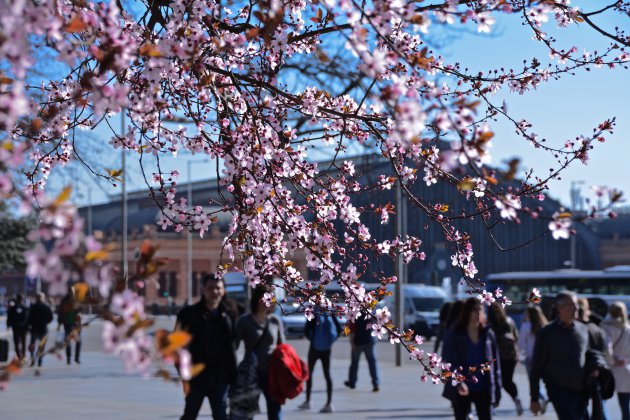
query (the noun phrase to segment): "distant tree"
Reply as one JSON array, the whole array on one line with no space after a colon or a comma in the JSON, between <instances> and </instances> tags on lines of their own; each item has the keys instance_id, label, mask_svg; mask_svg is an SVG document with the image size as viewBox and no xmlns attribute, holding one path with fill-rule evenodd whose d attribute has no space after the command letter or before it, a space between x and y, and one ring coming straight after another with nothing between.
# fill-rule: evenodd
<instances>
[{"instance_id":1,"label":"distant tree","mask_svg":"<svg viewBox=\"0 0 630 420\"><path fill-rule=\"evenodd\" d=\"M8 271L23 271L26 267L26 262L24 258L24 252L32 247L33 243L27 239L27 235L35 228L35 221L31 218L17 218L7 213L5 205L0 205L0 273Z\"/></svg>"}]
</instances>

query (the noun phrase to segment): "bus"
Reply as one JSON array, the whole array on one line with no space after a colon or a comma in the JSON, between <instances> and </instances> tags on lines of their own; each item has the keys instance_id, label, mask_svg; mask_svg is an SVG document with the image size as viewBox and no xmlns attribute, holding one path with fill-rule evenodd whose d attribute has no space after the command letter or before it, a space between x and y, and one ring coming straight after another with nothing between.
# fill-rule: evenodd
<instances>
[{"instance_id":1,"label":"bus","mask_svg":"<svg viewBox=\"0 0 630 420\"><path fill-rule=\"evenodd\" d=\"M588 298L591 303L592 309L601 316L606 315L607 306L615 300L623 301L626 305L630 305L630 266L615 266L600 270L588 270L564 269L548 271L510 272L491 274L486 277L486 290L494 291L498 286L514 303L506 308L508 314L518 321L524 311L529 294L534 287L539 290L543 298L543 308L549 310L549 305L545 305L545 299L552 297L560 291L569 290Z\"/></svg>"}]
</instances>

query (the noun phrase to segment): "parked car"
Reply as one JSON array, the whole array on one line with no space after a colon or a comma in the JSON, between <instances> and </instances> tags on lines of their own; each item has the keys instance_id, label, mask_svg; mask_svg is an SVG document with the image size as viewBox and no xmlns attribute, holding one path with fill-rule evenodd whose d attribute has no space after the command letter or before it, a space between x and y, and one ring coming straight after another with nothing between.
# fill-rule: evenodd
<instances>
[{"instance_id":1,"label":"parked car","mask_svg":"<svg viewBox=\"0 0 630 420\"><path fill-rule=\"evenodd\" d=\"M404 316L404 329L412 328L416 334L424 336L428 341L437 334L439 322L439 311L443 304L447 301L448 297L447 293L440 287L434 286L427 286L423 284L403 284ZM392 312L395 307L395 295L385 298L385 303Z\"/></svg>"},{"instance_id":2,"label":"parked car","mask_svg":"<svg viewBox=\"0 0 630 420\"><path fill-rule=\"evenodd\" d=\"M225 289L228 297L234 300L239 304L244 306L248 306L248 289L249 285L247 280L245 276L242 272L229 272L224 274Z\"/></svg>"},{"instance_id":3,"label":"parked car","mask_svg":"<svg viewBox=\"0 0 630 420\"><path fill-rule=\"evenodd\" d=\"M305 335L305 326L307 321L302 308L293 300L286 300L288 301L276 304L276 313L282 320L286 337L292 339L302 339Z\"/></svg>"}]
</instances>

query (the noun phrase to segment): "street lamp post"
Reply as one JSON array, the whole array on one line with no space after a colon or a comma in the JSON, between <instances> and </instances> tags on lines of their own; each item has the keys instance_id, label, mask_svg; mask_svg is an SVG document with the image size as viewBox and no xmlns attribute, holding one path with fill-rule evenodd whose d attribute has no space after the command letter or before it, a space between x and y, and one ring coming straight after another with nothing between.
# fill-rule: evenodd
<instances>
[{"instance_id":1,"label":"street lamp post","mask_svg":"<svg viewBox=\"0 0 630 420\"><path fill-rule=\"evenodd\" d=\"M128 288L128 222L127 218L128 214L127 199L128 201L127 192L127 186L126 182L127 178L126 169L126 151L123 146L121 153L122 153L122 171L121 175L122 183L122 253L121 257L122 259L122 267L125 285L125 288ZM123 139L125 136L125 122L124 107L121 111L121 135Z\"/></svg>"},{"instance_id":2,"label":"street lamp post","mask_svg":"<svg viewBox=\"0 0 630 420\"><path fill-rule=\"evenodd\" d=\"M397 280L395 286L395 305L396 309L395 316L395 322L402 333L405 327L404 324L405 319L404 312L404 298L403 294L404 268L403 257L401 253L399 253L396 262L396 271ZM404 226L405 216L403 211L405 202L402 193L402 186L399 181L396 190L396 223L397 235L402 241L405 229ZM402 366L402 351L401 346L395 346L395 362L397 367Z\"/></svg>"},{"instance_id":3,"label":"street lamp post","mask_svg":"<svg viewBox=\"0 0 630 420\"><path fill-rule=\"evenodd\" d=\"M585 181L571 181L571 188L570 192L572 209L571 210L575 213L583 210L582 205L582 199L580 191L581 189L579 186L585 183ZM570 241L570 268L574 269L576 268L577 250L577 242L576 238L577 232L577 228L575 233L571 234Z\"/></svg>"}]
</instances>

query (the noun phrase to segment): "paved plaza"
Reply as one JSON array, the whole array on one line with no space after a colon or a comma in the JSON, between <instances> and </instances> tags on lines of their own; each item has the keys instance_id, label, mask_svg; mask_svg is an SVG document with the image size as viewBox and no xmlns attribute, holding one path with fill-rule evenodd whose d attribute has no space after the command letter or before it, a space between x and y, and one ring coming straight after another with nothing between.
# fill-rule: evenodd
<instances>
[{"instance_id":1,"label":"paved plaza","mask_svg":"<svg viewBox=\"0 0 630 420\"><path fill-rule=\"evenodd\" d=\"M145 378L125 373L120 360L99 350L100 325L93 325L84 331L84 343L86 350L82 357L82 364L67 366L64 359L48 356L38 377L32 368L25 369L22 375L15 377L7 391L0 393L0 420L45 418L70 420L87 419L178 419L183 410L183 395L179 384L169 383L157 378ZM332 367L334 388L333 401L335 412L331 414L321 414L317 411L325 404L325 381L319 364L315 367L311 411L300 411L297 407L305 400L303 395L287 402L283 409L285 420L326 419L441 419L452 418L450 403L441 396L442 386L420 383L420 367L407 359L401 368L394 365L394 347L386 343L378 343L381 377L381 392L373 393L365 359L361 361L357 389L351 390L343 386L349 363L349 342L344 337L334 345ZM513 403L505 393L501 405L495 411L495 417L504 420L534 417L527 411L523 417L517 417ZM528 403L528 383L523 368L519 367L516 374L516 380L523 402ZM308 346L307 340L290 340L300 355L305 358ZM616 397L607 403L610 419L620 418ZM211 419L208 403L203 408L199 418ZM555 419L551 408L546 416L536 417L540 419ZM159 322L165 327L174 321L164 319ZM257 415L256 419L266 419L265 415ZM260 406L264 411L264 398Z\"/></svg>"}]
</instances>

